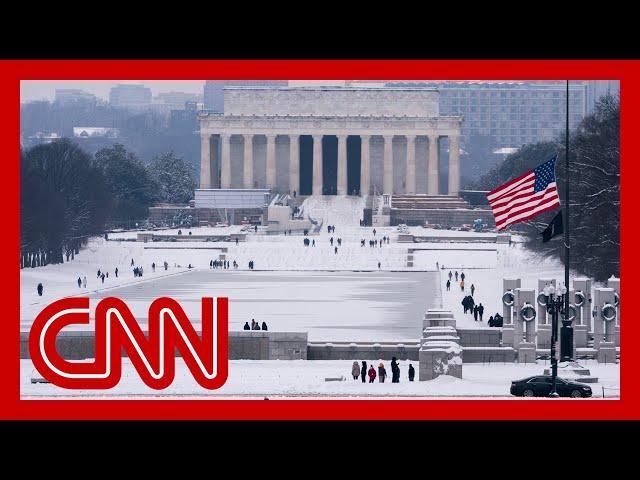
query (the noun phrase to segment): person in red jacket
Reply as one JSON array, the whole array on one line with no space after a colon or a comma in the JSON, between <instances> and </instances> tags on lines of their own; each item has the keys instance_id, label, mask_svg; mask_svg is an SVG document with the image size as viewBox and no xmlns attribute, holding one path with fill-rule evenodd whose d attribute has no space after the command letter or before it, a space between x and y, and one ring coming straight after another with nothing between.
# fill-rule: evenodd
<instances>
[{"instance_id":1,"label":"person in red jacket","mask_svg":"<svg viewBox=\"0 0 640 480\"><path fill-rule=\"evenodd\" d=\"M372 364L368 372L368 375L370 380L369 383L374 383L376 376L376 371Z\"/></svg>"}]
</instances>

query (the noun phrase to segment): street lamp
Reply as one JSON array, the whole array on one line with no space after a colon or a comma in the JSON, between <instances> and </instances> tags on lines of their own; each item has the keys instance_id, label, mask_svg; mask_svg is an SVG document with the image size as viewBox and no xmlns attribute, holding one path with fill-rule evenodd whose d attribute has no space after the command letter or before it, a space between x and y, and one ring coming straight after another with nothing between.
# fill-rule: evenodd
<instances>
[{"instance_id":1,"label":"street lamp","mask_svg":"<svg viewBox=\"0 0 640 480\"><path fill-rule=\"evenodd\" d=\"M546 298L546 305L547 311L551 314L552 318L551 347L551 361L552 383L552 388L549 397L559 397L556 387L557 381L557 365L558 361L557 356L558 330L558 315L564 304L567 290L565 285L560 285L556 292L556 289L553 284L547 284L544 289L544 294Z\"/></svg>"}]
</instances>

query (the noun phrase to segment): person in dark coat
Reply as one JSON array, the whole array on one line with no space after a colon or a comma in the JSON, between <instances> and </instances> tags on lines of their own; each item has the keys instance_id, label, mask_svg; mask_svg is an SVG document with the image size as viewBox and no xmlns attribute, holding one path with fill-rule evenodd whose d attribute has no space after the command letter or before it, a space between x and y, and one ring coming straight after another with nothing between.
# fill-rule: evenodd
<instances>
[{"instance_id":1,"label":"person in dark coat","mask_svg":"<svg viewBox=\"0 0 640 480\"><path fill-rule=\"evenodd\" d=\"M42 296L43 292L43 287L42 283L38 283L37 288L37 292L39 296Z\"/></svg>"},{"instance_id":2,"label":"person in dark coat","mask_svg":"<svg viewBox=\"0 0 640 480\"><path fill-rule=\"evenodd\" d=\"M478 306L478 309L479 321L482 322L482 318L484 310L482 303L481 302Z\"/></svg>"},{"instance_id":3,"label":"person in dark coat","mask_svg":"<svg viewBox=\"0 0 640 480\"><path fill-rule=\"evenodd\" d=\"M373 365L372 364L369 370L368 369L369 383L374 383L376 376L376 371Z\"/></svg>"},{"instance_id":4,"label":"person in dark coat","mask_svg":"<svg viewBox=\"0 0 640 480\"><path fill-rule=\"evenodd\" d=\"M132 258L131 262L131 266L135 265L134 264L134 259Z\"/></svg>"},{"instance_id":5,"label":"person in dark coat","mask_svg":"<svg viewBox=\"0 0 640 480\"><path fill-rule=\"evenodd\" d=\"M450 280L447 280L446 287L447 291L450 291L450 287L451 283Z\"/></svg>"},{"instance_id":6,"label":"person in dark coat","mask_svg":"<svg viewBox=\"0 0 640 480\"><path fill-rule=\"evenodd\" d=\"M453 275L454 274L450 271L449 270L448 277L450 281L451 279Z\"/></svg>"},{"instance_id":7,"label":"person in dark coat","mask_svg":"<svg viewBox=\"0 0 640 480\"><path fill-rule=\"evenodd\" d=\"M473 309L473 311L474 321L478 321L478 306L474 306Z\"/></svg>"},{"instance_id":8,"label":"person in dark coat","mask_svg":"<svg viewBox=\"0 0 640 480\"><path fill-rule=\"evenodd\" d=\"M115 275L117 279L118 277L118 269L116 266L115 271Z\"/></svg>"},{"instance_id":9,"label":"person in dark coat","mask_svg":"<svg viewBox=\"0 0 640 480\"><path fill-rule=\"evenodd\" d=\"M455 271L455 279L457 283L458 279L459 275L457 271Z\"/></svg>"},{"instance_id":10,"label":"person in dark coat","mask_svg":"<svg viewBox=\"0 0 640 480\"><path fill-rule=\"evenodd\" d=\"M244 326L243 329L246 330L250 330L251 328L248 323L248 321L246 321Z\"/></svg>"},{"instance_id":11,"label":"person in dark coat","mask_svg":"<svg viewBox=\"0 0 640 480\"><path fill-rule=\"evenodd\" d=\"M475 295L474 294L475 288L474 284L472 284L470 289L471 291L471 296Z\"/></svg>"},{"instance_id":12,"label":"person in dark coat","mask_svg":"<svg viewBox=\"0 0 640 480\"><path fill-rule=\"evenodd\" d=\"M464 281L465 277L465 275L463 271L460 276L461 280Z\"/></svg>"},{"instance_id":13,"label":"person in dark coat","mask_svg":"<svg viewBox=\"0 0 640 480\"><path fill-rule=\"evenodd\" d=\"M415 377L415 371L414 367L410 364L409 366L408 373L408 377L410 382L413 382Z\"/></svg>"},{"instance_id":14,"label":"person in dark coat","mask_svg":"<svg viewBox=\"0 0 640 480\"><path fill-rule=\"evenodd\" d=\"M381 267L381 262L378 262L378 269L382 268Z\"/></svg>"},{"instance_id":15,"label":"person in dark coat","mask_svg":"<svg viewBox=\"0 0 640 480\"><path fill-rule=\"evenodd\" d=\"M366 383L367 368L367 364L366 361L362 361L361 373L361 377L362 383Z\"/></svg>"},{"instance_id":16,"label":"person in dark coat","mask_svg":"<svg viewBox=\"0 0 640 480\"><path fill-rule=\"evenodd\" d=\"M489 327L493 327L495 326L494 323L494 317L492 316L491 315L488 321L488 323Z\"/></svg>"},{"instance_id":17,"label":"person in dark coat","mask_svg":"<svg viewBox=\"0 0 640 480\"><path fill-rule=\"evenodd\" d=\"M392 368L392 383L399 383L400 375L400 369L397 362L395 355L393 358L392 356L392 364L391 362Z\"/></svg>"},{"instance_id":18,"label":"person in dark coat","mask_svg":"<svg viewBox=\"0 0 640 480\"><path fill-rule=\"evenodd\" d=\"M379 381L380 383L384 383L387 373L383 363L381 361L378 367L378 375Z\"/></svg>"},{"instance_id":19,"label":"person in dark coat","mask_svg":"<svg viewBox=\"0 0 640 480\"><path fill-rule=\"evenodd\" d=\"M79 289L80 287L81 289L82 283L82 281L81 277L78 277L77 281Z\"/></svg>"},{"instance_id":20,"label":"person in dark coat","mask_svg":"<svg viewBox=\"0 0 640 480\"><path fill-rule=\"evenodd\" d=\"M263 321L262 324L261 328L263 331L267 331L267 325L265 321Z\"/></svg>"}]
</instances>

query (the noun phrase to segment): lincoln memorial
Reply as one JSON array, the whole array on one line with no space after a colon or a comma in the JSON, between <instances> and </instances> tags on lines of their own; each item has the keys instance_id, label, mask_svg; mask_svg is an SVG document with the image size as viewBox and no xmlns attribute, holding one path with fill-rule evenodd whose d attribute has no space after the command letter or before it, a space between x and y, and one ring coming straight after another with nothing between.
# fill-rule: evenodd
<instances>
[{"instance_id":1,"label":"lincoln memorial","mask_svg":"<svg viewBox=\"0 0 640 480\"><path fill-rule=\"evenodd\" d=\"M270 189L275 192L296 192L300 195L417 194L458 196L460 185L460 165L459 142L462 116L439 116L438 90L421 88L281 87L227 87L224 91L224 114L199 114L201 146L200 189ZM447 178L439 179L444 170L448 170Z\"/></svg>"}]
</instances>

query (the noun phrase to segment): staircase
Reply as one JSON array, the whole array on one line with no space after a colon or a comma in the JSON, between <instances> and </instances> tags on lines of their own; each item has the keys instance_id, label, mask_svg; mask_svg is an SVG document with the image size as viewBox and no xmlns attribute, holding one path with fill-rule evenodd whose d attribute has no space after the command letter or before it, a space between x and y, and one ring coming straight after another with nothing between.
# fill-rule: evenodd
<instances>
[{"instance_id":1,"label":"staircase","mask_svg":"<svg viewBox=\"0 0 640 480\"><path fill-rule=\"evenodd\" d=\"M393 195L391 201L391 209L416 209L420 210L435 209L470 209L470 203L458 197L448 196L412 195Z\"/></svg>"}]
</instances>

